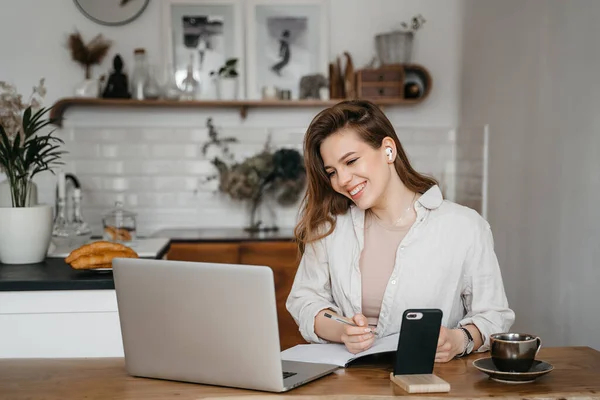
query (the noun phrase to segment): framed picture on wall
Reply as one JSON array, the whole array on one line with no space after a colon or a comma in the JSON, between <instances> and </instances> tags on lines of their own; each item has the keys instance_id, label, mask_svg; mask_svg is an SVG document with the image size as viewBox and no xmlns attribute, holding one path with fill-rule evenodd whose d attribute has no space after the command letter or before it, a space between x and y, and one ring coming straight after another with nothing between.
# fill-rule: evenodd
<instances>
[{"instance_id":1,"label":"framed picture on wall","mask_svg":"<svg viewBox=\"0 0 600 400\"><path fill-rule=\"evenodd\" d=\"M237 58L238 86L238 98L244 98L245 81L244 58L243 0L162 0L163 8L163 29L164 51L166 62L165 68L170 69L175 76L175 80L180 89L190 67L193 72L194 78L200 83L199 99L216 99L216 86L210 71L218 71L230 58Z\"/></svg>"},{"instance_id":2,"label":"framed picture on wall","mask_svg":"<svg viewBox=\"0 0 600 400\"><path fill-rule=\"evenodd\" d=\"M328 23L328 9L326 0L246 0L246 67L247 97L251 99L261 99L263 89L268 87L291 91L291 99L298 99L300 80L303 76L320 73L327 77L328 73L329 38Z\"/></svg>"}]
</instances>

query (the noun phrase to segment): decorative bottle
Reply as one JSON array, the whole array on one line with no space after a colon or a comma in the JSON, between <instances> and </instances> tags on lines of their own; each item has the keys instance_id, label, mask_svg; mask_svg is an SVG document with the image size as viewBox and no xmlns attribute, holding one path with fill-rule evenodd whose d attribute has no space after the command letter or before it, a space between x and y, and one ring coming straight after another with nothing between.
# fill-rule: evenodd
<instances>
[{"instance_id":1,"label":"decorative bottle","mask_svg":"<svg viewBox=\"0 0 600 400\"><path fill-rule=\"evenodd\" d=\"M189 63L187 67L187 74L182 83L182 93L181 100L196 100L197 94L200 88L200 84L198 80L194 76L193 57L191 54Z\"/></svg>"},{"instance_id":2,"label":"decorative bottle","mask_svg":"<svg viewBox=\"0 0 600 400\"><path fill-rule=\"evenodd\" d=\"M148 79L148 69L145 49L141 48L134 49L134 66L131 78L131 93L132 99L141 100L145 99L144 92L144 88Z\"/></svg>"},{"instance_id":3,"label":"decorative bottle","mask_svg":"<svg viewBox=\"0 0 600 400\"><path fill-rule=\"evenodd\" d=\"M64 172L60 172L58 175L58 185L57 208L52 231L52 240L56 246L67 245L70 243L70 236L73 234L66 215L66 181Z\"/></svg>"},{"instance_id":4,"label":"decorative bottle","mask_svg":"<svg viewBox=\"0 0 600 400\"><path fill-rule=\"evenodd\" d=\"M75 188L73 191L73 198L74 210L73 221L72 223L74 232L77 238L77 242L83 244L87 242L91 237L92 233L91 229L87 223L83 221L81 209L81 204L82 194L80 188Z\"/></svg>"}]
</instances>

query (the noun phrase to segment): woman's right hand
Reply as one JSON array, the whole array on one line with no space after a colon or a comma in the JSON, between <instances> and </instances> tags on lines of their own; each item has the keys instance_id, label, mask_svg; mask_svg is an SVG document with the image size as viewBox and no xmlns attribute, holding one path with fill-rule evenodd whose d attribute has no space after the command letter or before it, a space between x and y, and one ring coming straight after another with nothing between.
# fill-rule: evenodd
<instances>
[{"instance_id":1,"label":"woman's right hand","mask_svg":"<svg viewBox=\"0 0 600 400\"><path fill-rule=\"evenodd\" d=\"M375 329L368 326L367 318L361 314L356 314L352 319L357 326L353 326L344 324L344 329L341 338L342 341L350 353L356 354L370 348L373 344L375 339L374 330Z\"/></svg>"}]
</instances>

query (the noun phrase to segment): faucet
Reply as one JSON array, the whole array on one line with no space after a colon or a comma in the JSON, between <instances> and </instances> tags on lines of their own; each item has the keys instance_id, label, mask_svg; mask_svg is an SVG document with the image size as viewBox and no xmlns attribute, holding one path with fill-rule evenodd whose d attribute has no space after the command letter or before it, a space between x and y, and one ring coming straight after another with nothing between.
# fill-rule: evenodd
<instances>
[{"instance_id":1,"label":"faucet","mask_svg":"<svg viewBox=\"0 0 600 400\"><path fill-rule=\"evenodd\" d=\"M59 181L57 185L56 197L55 216L52 233L54 245L66 245L71 246L80 245L87 241L91 237L92 231L88 224L83 221L81 214L81 186L79 180L74 174L69 173L59 174ZM67 186L72 186L72 194L67 190ZM62 194L65 198L60 198ZM69 180L72 184L68 185Z\"/></svg>"},{"instance_id":2,"label":"faucet","mask_svg":"<svg viewBox=\"0 0 600 400\"><path fill-rule=\"evenodd\" d=\"M68 186L68 182L71 181L74 188L79 189L81 188L80 182L76 176L74 174L70 173L65 173L65 192L67 192L66 186L67 187ZM58 212L58 207L59 189L59 185L58 183L56 187L55 204L55 216ZM68 196L65 196L65 204L67 201Z\"/></svg>"}]
</instances>

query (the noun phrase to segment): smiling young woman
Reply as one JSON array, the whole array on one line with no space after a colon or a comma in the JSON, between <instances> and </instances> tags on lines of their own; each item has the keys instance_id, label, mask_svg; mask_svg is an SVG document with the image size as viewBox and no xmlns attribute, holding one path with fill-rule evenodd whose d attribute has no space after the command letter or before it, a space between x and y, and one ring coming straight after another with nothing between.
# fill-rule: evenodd
<instances>
[{"instance_id":1,"label":"smiling young woman","mask_svg":"<svg viewBox=\"0 0 600 400\"><path fill-rule=\"evenodd\" d=\"M443 199L436 181L414 170L389 120L378 107L367 101L354 100L342 102L319 113L312 121L305 136L304 154L308 185L303 203L300 220L295 231L303 257L286 305L305 339L314 343L343 342L350 352L356 353L369 348L377 337L398 333L404 310L411 308L440 308L444 314L435 361L443 362L475 350L488 350L490 334L508 331L514 320L514 312L509 309L488 223L476 211ZM342 324L324 316L325 310L352 319L357 326Z\"/></svg>"}]
</instances>

